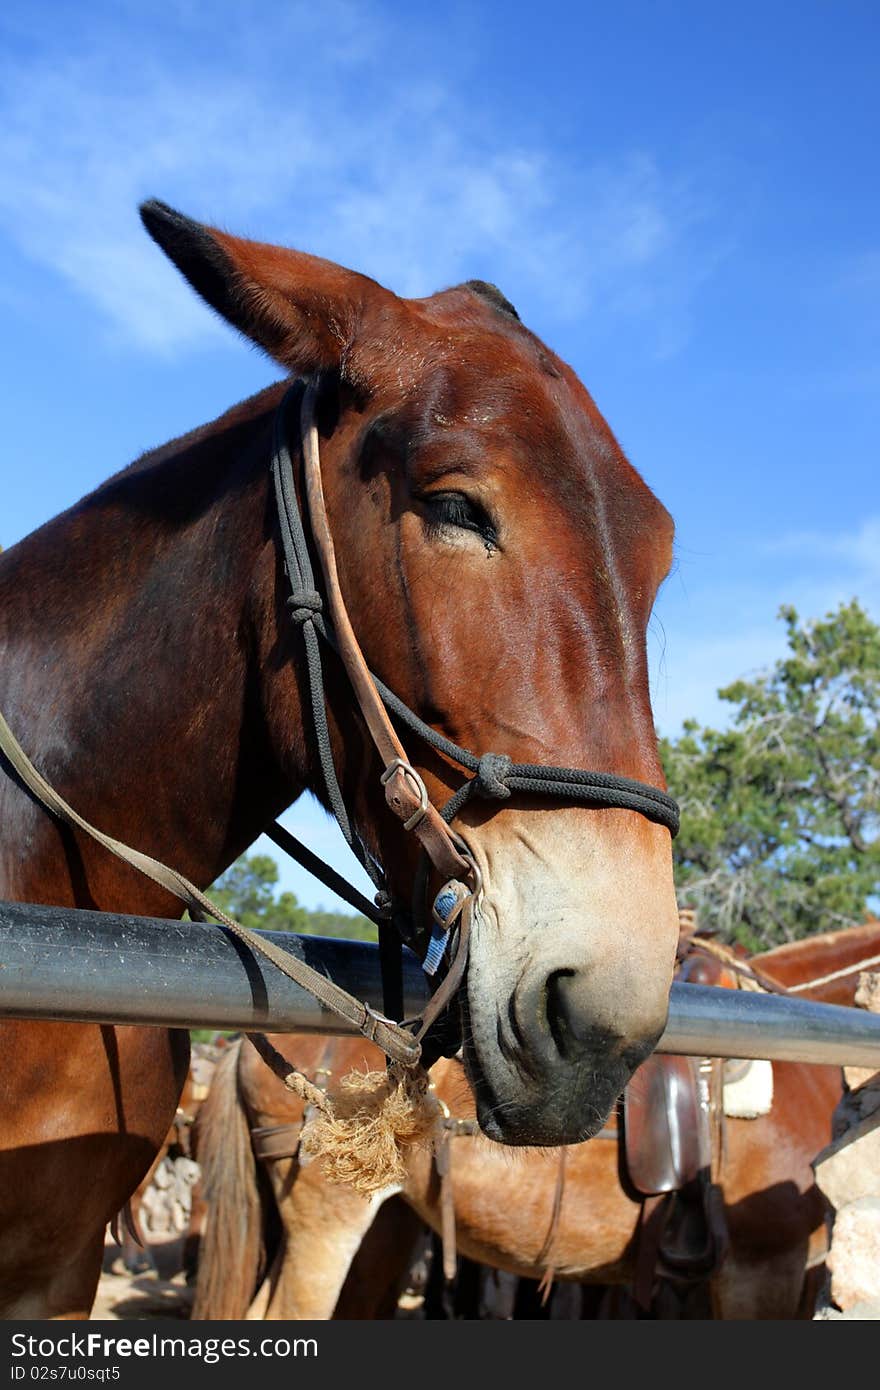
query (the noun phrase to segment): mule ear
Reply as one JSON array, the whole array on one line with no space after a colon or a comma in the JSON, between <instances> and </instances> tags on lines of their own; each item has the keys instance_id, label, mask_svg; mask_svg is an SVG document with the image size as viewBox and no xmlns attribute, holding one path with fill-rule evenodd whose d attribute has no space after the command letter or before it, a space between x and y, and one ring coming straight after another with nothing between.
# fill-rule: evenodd
<instances>
[{"instance_id":1,"label":"mule ear","mask_svg":"<svg viewBox=\"0 0 880 1390\"><path fill-rule=\"evenodd\" d=\"M372 302L390 303L396 297L368 277L308 254L239 238L195 222L156 199L141 204L140 213L145 229L210 306L287 368L305 374L319 370L344 369L362 319Z\"/></svg>"}]
</instances>

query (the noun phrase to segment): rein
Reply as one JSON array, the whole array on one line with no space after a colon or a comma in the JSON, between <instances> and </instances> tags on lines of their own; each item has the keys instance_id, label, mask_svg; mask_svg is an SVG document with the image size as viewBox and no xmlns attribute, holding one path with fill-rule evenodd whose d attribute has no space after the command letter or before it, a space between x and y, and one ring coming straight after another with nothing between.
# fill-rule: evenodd
<instances>
[{"instance_id":1,"label":"rein","mask_svg":"<svg viewBox=\"0 0 880 1390\"><path fill-rule=\"evenodd\" d=\"M631 809L677 833L680 813L676 801L661 789L616 774L537 764L515 764L505 753L476 755L454 743L427 724L370 672L352 627L339 584L334 547L324 503L315 408L318 387L311 382L303 389L299 382L285 394L276 413L271 463L286 572L292 590L286 602L291 618L301 629L305 650L312 720L326 795L342 834L377 887L376 908L277 824L266 833L308 867L344 897L387 930L394 906L383 872L354 832L337 778L330 742L319 637L338 654L383 767L381 779L388 808L419 841L424 855L446 882L434 900L432 936L423 965L429 975L437 972L451 937L457 938L449 967L422 1016L403 1026L379 1014L293 956L235 921L181 874L89 825L46 781L29 760L0 713L0 748L22 781L53 816L91 836L106 849L178 897L195 917L211 916L380 1047L392 1061L411 1068L419 1064L423 1035L448 1005L464 974L472 916L482 888L479 870L464 840L448 825L472 796L503 802L517 791L596 806ZM409 760L391 719L392 713L411 733L472 774L439 811L431 802L424 781ZM318 591L297 494L285 423L288 403L301 393L300 435L306 510L319 559L326 598ZM325 602L332 625L324 617Z\"/></svg>"}]
</instances>

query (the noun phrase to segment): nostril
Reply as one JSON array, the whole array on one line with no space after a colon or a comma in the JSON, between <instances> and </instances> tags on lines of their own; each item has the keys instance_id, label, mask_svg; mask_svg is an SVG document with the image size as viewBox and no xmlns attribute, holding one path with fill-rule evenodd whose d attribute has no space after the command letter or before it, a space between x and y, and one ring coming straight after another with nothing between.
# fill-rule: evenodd
<instances>
[{"instance_id":1,"label":"nostril","mask_svg":"<svg viewBox=\"0 0 880 1390\"><path fill-rule=\"evenodd\" d=\"M566 1062L580 1062L586 1055L599 1056L618 1055L626 1041L617 1030L600 1021L588 987L590 980L586 972L571 968L561 968L550 973L546 979L544 996L547 1025L558 1055Z\"/></svg>"},{"instance_id":2,"label":"nostril","mask_svg":"<svg viewBox=\"0 0 880 1390\"><path fill-rule=\"evenodd\" d=\"M527 1051L528 1047L528 1042L517 1015L516 1003L516 999L515 995L511 995L508 1002L508 1020L512 1035L518 1047L523 1051Z\"/></svg>"},{"instance_id":3,"label":"nostril","mask_svg":"<svg viewBox=\"0 0 880 1390\"><path fill-rule=\"evenodd\" d=\"M548 977L546 984L546 1014L550 1032L559 1055L564 1058L570 1055L577 1040L572 1024L571 1005L568 982L576 973L575 969L567 968L554 971Z\"/></svg>"}]
</instances>

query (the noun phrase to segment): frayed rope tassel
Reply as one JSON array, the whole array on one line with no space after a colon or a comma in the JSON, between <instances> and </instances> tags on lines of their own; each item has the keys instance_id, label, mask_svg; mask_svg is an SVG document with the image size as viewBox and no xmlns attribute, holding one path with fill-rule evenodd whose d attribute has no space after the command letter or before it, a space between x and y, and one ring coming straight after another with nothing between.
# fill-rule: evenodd
<instances>
[{"instance_id":1,"label":"frayed rope tassel","mask_svg":"<svg viewBox=\"0 0 880 1390\"><path fill-rule=\"evenodd\" d=\"M440 1110L438 1103L430 1091L428 1073L422 1068L390 1068L386 1071L352 1072L342 1078L339 1090L324 1099L328 1106L315 1109L302 1131L301 1148L309 1159L323 1158L323 1170L330 1181L349 1185L365 1195L405 1181L409 1151L432 1142Z\"/></svg>"},{"instance_id":2,"label":"frayed rope tassel","mask_svg":"<svg viewBox=\"0 0 880 1390\"><path fill-rule=\"evenodd\" d=\"M420 1066L407 1068L391 1065L385 1071L351 1072L341 1079L339 1089L327 1094L312 1083L269 1044L263 1035L247 1034L253 1044L285 1085L304 1100L312 1110L304 1122L300 1140L300 1151L307 1160L323 1159L323 1170L330 1182L348 1185L366 1195L404 1182L409 1152L432 1142L442 1111L429 1085L428 1073Z\"/></svg>"}]
</instances>

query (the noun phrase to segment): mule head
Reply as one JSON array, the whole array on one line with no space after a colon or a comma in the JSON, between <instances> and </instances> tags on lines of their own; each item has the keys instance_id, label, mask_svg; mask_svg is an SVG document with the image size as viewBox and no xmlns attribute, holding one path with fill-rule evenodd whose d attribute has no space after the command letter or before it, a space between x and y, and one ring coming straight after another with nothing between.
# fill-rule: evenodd
<instances>
[{"instance_id":1,"label":"mule head","mask_svg":"<svg viewBox=\"0 0 880 1390\"><path fill-rule=\"evenodd\" d=\"M142 209L146 227L210 304L295 374L323 374L319 415L325 493L347 608L370 668L425 720L479 754L611 772L664 786L647 686L646 628L656 591L670 565L671 518L626 459L578 376L523 326L511 304L493 287L474 281L420 300L402 300L372 280L311 256L242 240L189 221L158 203ZM665 1023L678 932L669 831L628 809L594 809L511 795L492 801L470 800L456 824L482 871L483 893L475 919L462 1015L464 1058L485 1133L510 1145L580 1142L597 1131L635 1068L656 1045ZM403 898L411 891L416 854L384 805L363 733L354 746L352 713L336 709L337 756L361 834ZM464 778L442 758L407 738L408 752L438 806Z\"/></svg>"}]
</instances>

